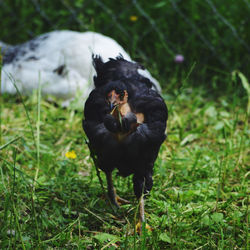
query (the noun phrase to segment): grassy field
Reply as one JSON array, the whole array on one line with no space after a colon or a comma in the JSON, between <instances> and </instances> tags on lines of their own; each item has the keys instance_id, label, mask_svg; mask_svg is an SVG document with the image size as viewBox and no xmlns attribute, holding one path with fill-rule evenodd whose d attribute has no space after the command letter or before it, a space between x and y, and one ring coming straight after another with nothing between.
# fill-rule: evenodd
<instances>
[{"instance_id":1,"label":"grassy field","mask_svg":"<svg viewBox=\"0 0 250 250\"><path fill-rule=\"evenodd\" d=\"M113 210L107 201L96 174L96 170L90 157L81 126L82 110L76 111L72 108L64 109L48 102L34 93L30 98L22 97L1 96L0 177L0 249L114 249L118 248L125 249L247 249L248 233L248 201L249 157L249 134L247 108L248 102L248 93L238 94L237 89L242 87L240 80L238 84L232 83L231 88L221 93L216 93L205 88L188 88L186 83L174 91L164 91L163 95L169 108L168 137L162 146L154 170L154 186L150 196L146 199L146 211L147 223L154 229L139 236L134 232L137 210L137 204L133 192L131 177L124 179L118 176L114 178L117 192L133 204L123 206L120 210ZM245 79L243 83L245 88L249 87ZM104 174L100 174L105 184Z\"/></svg>"}]
</instances>

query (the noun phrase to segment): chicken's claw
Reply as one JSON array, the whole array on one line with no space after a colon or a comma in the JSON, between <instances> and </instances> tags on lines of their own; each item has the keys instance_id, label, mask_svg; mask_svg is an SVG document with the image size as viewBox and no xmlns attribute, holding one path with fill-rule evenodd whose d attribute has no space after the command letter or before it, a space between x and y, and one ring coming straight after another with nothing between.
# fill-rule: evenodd
<instances>
[{"instance_id":1,"label":"chicken's claw","mask_svg":"<svg viewBox=\"0 0 250 250\"><path fill-rule=\"evenodd\" d=\"M125 204L129 204L131 203L127 200L122 198L117 195L116 194L115 200L116 198L116 201L119 206Z\"/></svg>"},{"instance_id":2,"label":"chicken's claw","mask_svg":"<svg viewBox=\"0 0 250 250\"><path fill-rule=\"evenodd\" d=\"M141 235L143 230L143 224L140 220L136 225L136 232ZM152 229L146 222L145 226L145 230L150 231L152 231Z\"/></svg>"}]
</instances>

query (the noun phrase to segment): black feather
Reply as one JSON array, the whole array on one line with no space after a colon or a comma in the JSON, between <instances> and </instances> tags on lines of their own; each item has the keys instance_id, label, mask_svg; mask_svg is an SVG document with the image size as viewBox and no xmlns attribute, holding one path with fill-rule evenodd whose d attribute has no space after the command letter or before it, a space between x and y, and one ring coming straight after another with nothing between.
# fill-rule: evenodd
<instances>
[{"instance_id":1,"label":"black feather","mask_svg":"<svg viewBox=\"0 0 250 250\"><path fill-rule=\"evenodd\" d=\"M138 69L143 68L138 63L126 61L121 56L104 63L99 56L93 56L93 64L96 70L97 74L94 80L96 88L91 93L85 104L83 126L84 131L89 139L91 146L95 151L98 159L98 167L104 171L109 172L117 168L120 175L125 176L133 174L134 190L135 194L139 198L143 192L147 192L151 190L153 184L152 177L154 163L157 157L159 149L166 137L165 133L168 116L167 106L161 96L155 91L150 88L150 81L138 73ZM120 126L110 114L111 110L107 101L107 94L113 89L118 91L126 89L128 94L128 103L131 109L134 114L123 118L125 123ZM135 113L142 113L144 116L144 122L140 125L132 132L124 136L122 140L117 139L117 133L121 133L123 128L126 133L131 123L135 123Z\"/></svg>"},{"instance_id":2,"label":"black feather","mask_svg":"<svg viewBox=\"0 0 250 250\"><path fill-rule=\"evenodd\" d=\"M93 56L93 66L95 67L97 75L94 78L95 87L97 88L102 86L108 82L113 81L134 78L132 79L137 80L144 84L149 88L151 88L153 84L149 79L145 77L138 73L138 69L143 69L145 68L141 65L135 62L130 62L126 60L120 55L114 59L110 57L108 62L104 63L100 56Z\"/></svg>"}]
</instances>

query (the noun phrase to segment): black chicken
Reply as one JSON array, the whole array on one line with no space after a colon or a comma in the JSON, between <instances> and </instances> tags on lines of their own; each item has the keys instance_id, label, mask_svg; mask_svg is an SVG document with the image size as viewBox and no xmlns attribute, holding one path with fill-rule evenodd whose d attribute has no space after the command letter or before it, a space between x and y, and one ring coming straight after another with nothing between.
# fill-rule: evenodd
<instances>
[{"instance_id":1,"label":"black chicken","mask_svg":"<svg viewBox=\"0 0 250 250\"><path fill-rule=\"evenodd\" d=\"M144 204L143 193L146 194L152 189L153 182L152 177L154 163L157 157L159 149L166 137L165 133L168 114L167 108L163 99L154 89L153 83L143 74L143 67L138 63L126 61L121 56L104 63L99 56L93 56L93 63L96 70L97 74L94 78L95 88L90 94L86 102L84 112L83 128L89 140L89 146L91 151L96 155L98 168L104 171L107 178L108 194L112 203L118 207L119 203L123 203L127 201L117 196L113 186L112 175L112 171L117 168L121 176L125 177L133 174L134 193L140 201L140 216L139 225L144 221Z\"/></svg>"}]
</instances>

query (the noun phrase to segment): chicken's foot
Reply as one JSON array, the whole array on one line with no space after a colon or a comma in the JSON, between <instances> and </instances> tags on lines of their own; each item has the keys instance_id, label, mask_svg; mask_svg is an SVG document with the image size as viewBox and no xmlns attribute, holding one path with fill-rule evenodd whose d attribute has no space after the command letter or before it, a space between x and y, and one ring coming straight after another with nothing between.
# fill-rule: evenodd
<instances>
[{"instance_id":1,"label":"chicken's foot","mask_svg":"<svg viewBox=\"0 0 250 250\"><path fill-rule=\"evenodd\" d=\"M119 205L125 204L129 204L130 202L120 197L116 194L116 191L113 184L112 176L112 172L107 172L106 174L108 190L108 195L111 202L113 204L118 208L121 206Z\"/></svg>"},{"instance_id":2,"label":"chicken's foot","mask_svg":"<svg viewBox=\"0 0 250 250\"><path fill-rule=\"evenodd\" d=\"M140 198L139 203L139 221L136 225L136 232L140 234L142 233L142 229L143 223L145 223L145 216L144 203L144 199L143 194ZM152 231L151 227L147 224L145 224L145 228L147 230Z\"/></svg>"}]
</instances>

